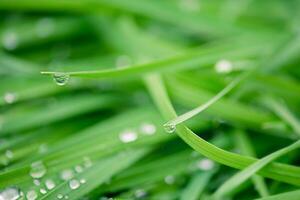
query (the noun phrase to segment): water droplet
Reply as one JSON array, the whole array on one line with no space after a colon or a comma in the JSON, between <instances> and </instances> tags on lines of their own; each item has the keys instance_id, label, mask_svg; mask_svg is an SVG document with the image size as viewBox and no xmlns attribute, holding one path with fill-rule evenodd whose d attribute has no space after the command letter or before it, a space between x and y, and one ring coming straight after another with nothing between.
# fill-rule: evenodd
<instances>
[{"instance_id":1,"label":"water droplet","mask_svg":"<svg viewBox=\"0 0 300 200\"><path fill-rule=\"evenodd\" d=\"M12 151L10 150L6 150L5 155L8 159L12 159L14 155Z\"/></svg>"},{"instance_id":2,"label":"water droplet","mask_svg":"<svg viewBox=\"0 0 300 200\"><path fill-rule=\"evenodd\" d=\"M76 167L74 168L77 173L81 173L83 170L83 169L80 165L76 165L78 166L74 166Z\"/></svg>"},{"instance_id":3,"label":"water droplet","mask_svg":"<svg viewBox=\"0 0 300 200\"><path fill-rule=\"evenodd\" d=\"M46 194L47 193L46 189L42 188L40 190L41 195L42 194Z\"/></svg>"},{"instance_id":4,"label":"water droplet","mask_svg":"<svg viewBox=\"0 0 300 200\"><path fill-rule=\"evenodd\" d=\"M55 73L54 75L53 73L53 78L57 85L62 86L67 84L69 80L70 76L69 74L65 73Z\"/></svg>"},{"instance_id":5,"label":"water droplet","mask_svg":"<svg viewBox=\"0 0 300 200\"><path fill-rule=\"evenodd\" d=\"M166 184L170 185L174 184L175 180L175 177L171 175L169 175L165 177L164 180Z\"/></svg>"},{"instance_id":6,"label":"water droplet","mask_svg":"<svg viewBox=\"0 0 300 200\"><path fill-rule=\"evenodd\" d=\"M34 179L33 181L34 185L39 186L40 185L40 181L38 179Z\"/></svg>"},{"instance_id":7,"label":"water droplet","mask_svg":"<svg viewBox=\"0 0 300 200\"><path fill-rule=\"evenodd\" d=\"M69 199L69 196L67 195L64 196L65 199Z\"/></svg>"},{"instance_id":8,"label":"water droplet","mask_svg":"<svg viewBox=\"0 0 300 200\"><path fill-rule=\"evenodd\" d=\"M143 199L147 196L147 192L143 189L137 189L134 193L135 198L138 199Z\"/></svg>"},{"instance_id":9,"label":"water droplet","mask_svg":"<svg viewBox=\"0 0 300 200\"><path fill-rule=\"evenodd\" d=\"M156 130L156 126L153 124L148 123L144 123L142 124L140 129L143 134L147 135L151 135L155 134Z\"/></svg>"},{"instance_id":10,"label":"water droplet","mask_svg":"<svg viewBox=\"0 0 300 200\"><path fill-rule=\"evenodd\" d=\"M215 68L216 72L221 73L228 73L232 71L233 67L231 62L227 60L221 59L223 60L218 61L215 65Z\"/></svg>"},{"instance_id":11,"label":"water droplet","mask_svg":"<svg viewBox=\"0 0 300 200\"><path fill-rule=\"evenodd\" d=\"M65 169L67 170L63 170L60 175L61 179L64 180L69 180L73 178L74 176L73 171L70 169Z\"/></svg>"},{"instance_id":12,"label":"water droplet","mask_svg":"<svg viewBox=\"0 0 300 200\"><path fill-rule=\"evenodd\" d=\"M132 61L130 57L126 55L121 55L123 56L119 56L116 60L116 67L118 68L127 67L131 65L132 63Z\"/></svg>"},{"instance_id":13,"label":"water droplet","mask_svg":"<svg viewBox=\"0 0 300 200\"><path fill-rule=\"evenodd\" d=\"M58 194L57 197L58 199L62 199L63 197L63 195L62 194Z\"/></svg>"},{"instance_id":14,"label":"water droplet","mask_svg":"<svg viewBox=\"0 0 300 200\"><path fill-rule=\"evenodd\" d=\"M17 98L16 94L11 92L8 92L4 94L4 100L7 104L11 104L14 103L17 99Z\"/></svg>"},{"instance_id":15,"label":"water droplet","mask_svg":"<svg viewBox=\"0 0 300 200\"><path fill-rule=\"evenodd\" d=\"M41 38L43 38L47 37L53 33L54 29L54 24L55 26L53 19L49 18L43 18L39 20L38 21L36 24L36 28L35 26L37 36Z\"/></svg>"},{"instance_id":16,"label":"water droplet","mask_svg":"<svg viewBox=\"0 0 300 200\"><path fill-rule=\"evenodd\" d=\"M137 139L137 135L136 132L135 132L131 130L126 130L122 132L119 134L119 137L120 139L123 143L127 143L135 141Z\"/></svg>"},{"instance_id":17,"label":"water droplet","mask_svg":"<svg viewBox=\"0 0 300 200\"><path fill-rule=\"evenodd\" d=\"M89 157L85 157L83 158L84 162L84 167L88 168L92 166L92 162L90 158Z\"/></svg>"},{"instance_id":18,"label":"water droplet","mask_svg":"<svg viewBox=\"0 0 300 200\"><path fill-rule=\"evenodd\" d=\"M34 190L31 190L27 192L26 196L27 200L33 200L37 199L38 195L37 194Z\"/></svg>"},{"instance_id":19,"label":"water droplet","mask_svg":"<svg viewBox=\"0 0 300 200\"><path fill-rule=\"evenodd\" d=\"M69 181L69 185L70 189L74 190L80 187L80 182L78 180L74 179L73 179Z\"/></svg>"},{"instance_id":20,"label":"water droplet","mask_svg":"<svg viewBox=\"0 0 300 200\"><path fill-rule=\"evenodd\" d=\"M18 44L18 38L16 33L12 31L7 31L3 34L2 41L3 45L5 49L9 50L13 50L17 48Z\"/></svg>"},{"instance_id":21,"label":"water droplet","mask_svg":"<svg viewBox=\"0 0 300 200\"><path fill-rule=\"evenodd\" d=\"M46 187L49 191L50 190L52 189L56 186L54 181L50 179L47 179L45 182Z\"/></svg>"},{"instance_id":22,"label":"water droplet","mask_svg":"<svg viewBox=\"0 0 300 200\"><path fill-rule=\"evenodd\" d=\"M168 133L174 133L176 130L176 125L171 123L168 123L164 124L164 130Z\"/></svg>"},{"instance_id":23,"label":"water droplet","mask_svg":"<svg viewBox=\"0 0 300 200\"><path fill-rule=\"evenodd\" d=\"M80 179L80 183L83 184L87 183L86 182L86 180L84 179Z\"/></svg>"},{"instance_id":24,"label":"water droplet","mask_svg":"<svg viewBox=\"0 0 300 200\"><path fill-rule=\"evenodd\" d=\"M9 188L4 189L1 193L0 191L0 200L16 200L21 196L20 191L18 188L11 187Z\"/></svg>"},{"instance_id":25,"label":"water droplet","mask_svg":"<svg viewBox=\"0 0 300 200\"><path fill-rule=\"evenodd\" d=\"M201 160L197 162L197 166L199 169L207 171L207 170L211 170L214 166L214 162L212 160L208 159L201 159Z\"/></svg>"},{"instance_id":26,"label":"water droplet","mask_svg":"<svg viewBox=\"0 0 300 200\"><path fill-rule=\"evenodd\" d=\"M36 162L31 164L31 169L30 174L32 178L39 178L43 177L46 173L46 171L47 171L45 166L42 161L38 161Z\"/></svg>"}]
</instances>

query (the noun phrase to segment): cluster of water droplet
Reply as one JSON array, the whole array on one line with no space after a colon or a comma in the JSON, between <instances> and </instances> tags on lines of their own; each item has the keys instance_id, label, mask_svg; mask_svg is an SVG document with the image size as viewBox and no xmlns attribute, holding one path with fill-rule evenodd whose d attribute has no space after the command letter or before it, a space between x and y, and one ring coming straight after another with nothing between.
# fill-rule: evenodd
<instances>
[{"instance_id":1,"label":"cluster of water droplet","mask_svg":"<svg viewBox=\"0 0 300 200\"><path fill-rule=\"evenodd\" d=\"M124 143L128 143L136 141L138 139L139 133L143 135L152 135L156 133L156 126L154 124L150 123L146 122L148 123L142 123L138 130L137 131L134 129L126 129L120 132L119 137L120 140Z\"/></svg>"}]
</instances>

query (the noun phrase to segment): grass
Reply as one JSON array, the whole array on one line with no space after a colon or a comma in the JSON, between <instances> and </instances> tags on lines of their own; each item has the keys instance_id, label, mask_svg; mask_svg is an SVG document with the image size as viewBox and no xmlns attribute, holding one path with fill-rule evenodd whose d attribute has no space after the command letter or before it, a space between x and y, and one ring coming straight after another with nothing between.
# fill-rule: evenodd
<instances>
[{"instance_id":1,"label":"grass","mask_svg":"<svg viewBox=\"0 0 300 200\"><path fill-rule=\"evenodd\" d=\"M299 151L299 130L300 74L298 68L300 50L298 24L300 4L296 1L218 1L178 0L174 1L126 0L90 0L86 1L46 0L39 4L31 0L1 0L0 5L0 37L1 41L0 66L0 199L10 200L23 199L101 199L200 200L235 199L243 200L254 199L298 199L300 182Z\"/></svg>"}]
</instances>

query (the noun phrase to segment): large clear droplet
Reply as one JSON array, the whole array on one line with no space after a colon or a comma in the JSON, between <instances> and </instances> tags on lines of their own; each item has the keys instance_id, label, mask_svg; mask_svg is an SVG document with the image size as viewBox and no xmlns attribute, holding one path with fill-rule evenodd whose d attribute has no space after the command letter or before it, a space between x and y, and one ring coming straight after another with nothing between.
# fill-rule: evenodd
<instances>
[{"instance_id":1,"label":"large clear droplet","mask_svg":"<svg viewBox=\"0 0 300 200\"><path fill-rule=\"evenodd\" d=\"M50 190L54 188L55 186L55 182L53 180L49 179L48 178L45 182L45 185L48 190Z\"/></svg>"},{"instance_id":2,"label":"large clear droplet","mask_svg":"<svg viewBox=\"0 0 300 200\"><path fill-rule=\"evenodd\" d=\"M77 180L76 179L72 179L69 183L69 185L70 189L74 190L78 188L79 188L80 184L81 183Z\"/></svg>"},{"instance_id":3,"label":"large clear droplet","mask_svg":"<svg viewBox=\"0 0 300 200\"><path fill-rule=\"evenodd\" d=\"M65 73L55 73L54 75L53 73L53 78L57 85L62 86L67 84L69 80L70 76L69 74Z\"/></svg>"},{"instance_id":4,"label":"large clear droplet","mask_svg":"<svg viewBox=\"0 0 300 200\"><path fill-rule=\"evenodd\" d=\"M174 133L176 129L176 125L171 123L168 123L164 124L164 130L168 133Z\"/></svg>"},{"instance_id":5,"label":"large clear droplet","mask_svg":"<svg viewBox=\"0 0 300 200\"><path fill-rule=\"evenodd\" d=\"M26 196L27 200L36 200L38 196L36 192L33 190L31 190L27 192Z\"/></svg>"},{"instance_id":6,"label":"large clear droplet","mask_svg":"<svg viewBox=\"0 0 300 200\"><path fill-rule=\"evenodd\" d=\"M41 188L40 191L41 194L46 194L47 192L47 190L43 188Z\"/></svg>"},{"instance_id":7,"label":"large clear droplet","mask_svg":"<svg viewBox=\"0 0 300 200\"><path fill-rule=\"evenodd\" d=\"M32 178L39 178L43 177L46 173L47 170L46 169L45 164L44 166L43 162L39 161L38 162L32 163L31 168L30 174Z\"/></svg>"},{"instance_id":8,"label":"large clear droplet","mask_svg":"<svg viewBox=\"0 0 300 200\"><path fill-rule=\"evenodd\" d=\"M10 187L12 188L7 188L3 190L0 194L0 200L16 200L21 196L20 194L20 190L16 188Z\"/></svg>"}]
</instances>

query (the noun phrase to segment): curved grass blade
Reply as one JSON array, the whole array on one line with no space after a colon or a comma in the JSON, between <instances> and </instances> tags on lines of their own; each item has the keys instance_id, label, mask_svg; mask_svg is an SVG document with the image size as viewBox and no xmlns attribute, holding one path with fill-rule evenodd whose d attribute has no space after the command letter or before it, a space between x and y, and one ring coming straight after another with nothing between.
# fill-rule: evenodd
<instances>
[{"instance_id":1,"label":"curved grass blade","mask_svg":"<svg viewBox=\"0 0 300 200\"><path fill-rule=\"evenodd\" d=\"M189 145L194 149L205 156L215 161L234 168L242 169L256 162L257 160L256 158L244 156L226 151L215 146L204 140L195 134L189 129L186 126L179 124L177 128L177 132L180 137ZM154 100L157 106L165 118L168 119L176 117L176 113L171 104L166 92L162 81L158 75L152 75L146 77L146 84L148 88L150 93ZM272 163L257 173L263 176L268 177L273 179L296 185L300 185L300 169L299 167L283 164L276 163Z\"/></svg>"},{"instance_id":2,"label":"curved grass blade","mask_svg":"<svg viewBox=\"0 0 300 200\"><path fill-rule=\"evenodd\" d=\"M244 182L253 175L259 171L264 167L278 158L296 149L300 148L300 140L299 140L288 146L270 154L248 166L248 167L237 173L223 184L215 193L214 196L218 199L228 194L236 187Z\"/></svg>"},{"instance_id":3,"label":"curved grass blade","mask_svg":"<svg viewBox=\"0 0 300 200\"><path fill-rule=\"evenodd\" d=\"M256 199L257 200L299 200L300 192L300 190L294 190L296 191L287 192L274 195L267 197Z\"/></svg>"},{"instance_id":4,"label":"curved grass blade","mask_svg":"<svg viewBox=\"0 0 300 200\"><path fill-rule=\"evenodd\" d=\"M165 124L163 125L166 127L171 126L175 126L195 116L205 110L213 104L223 97L228 93L235 87L244 79L246 74L244 74L236 78L231 82L223 89L217 94L210 99L210 100L196 108L181 115L169 121Z\"/></svg>"}]
</instances>

